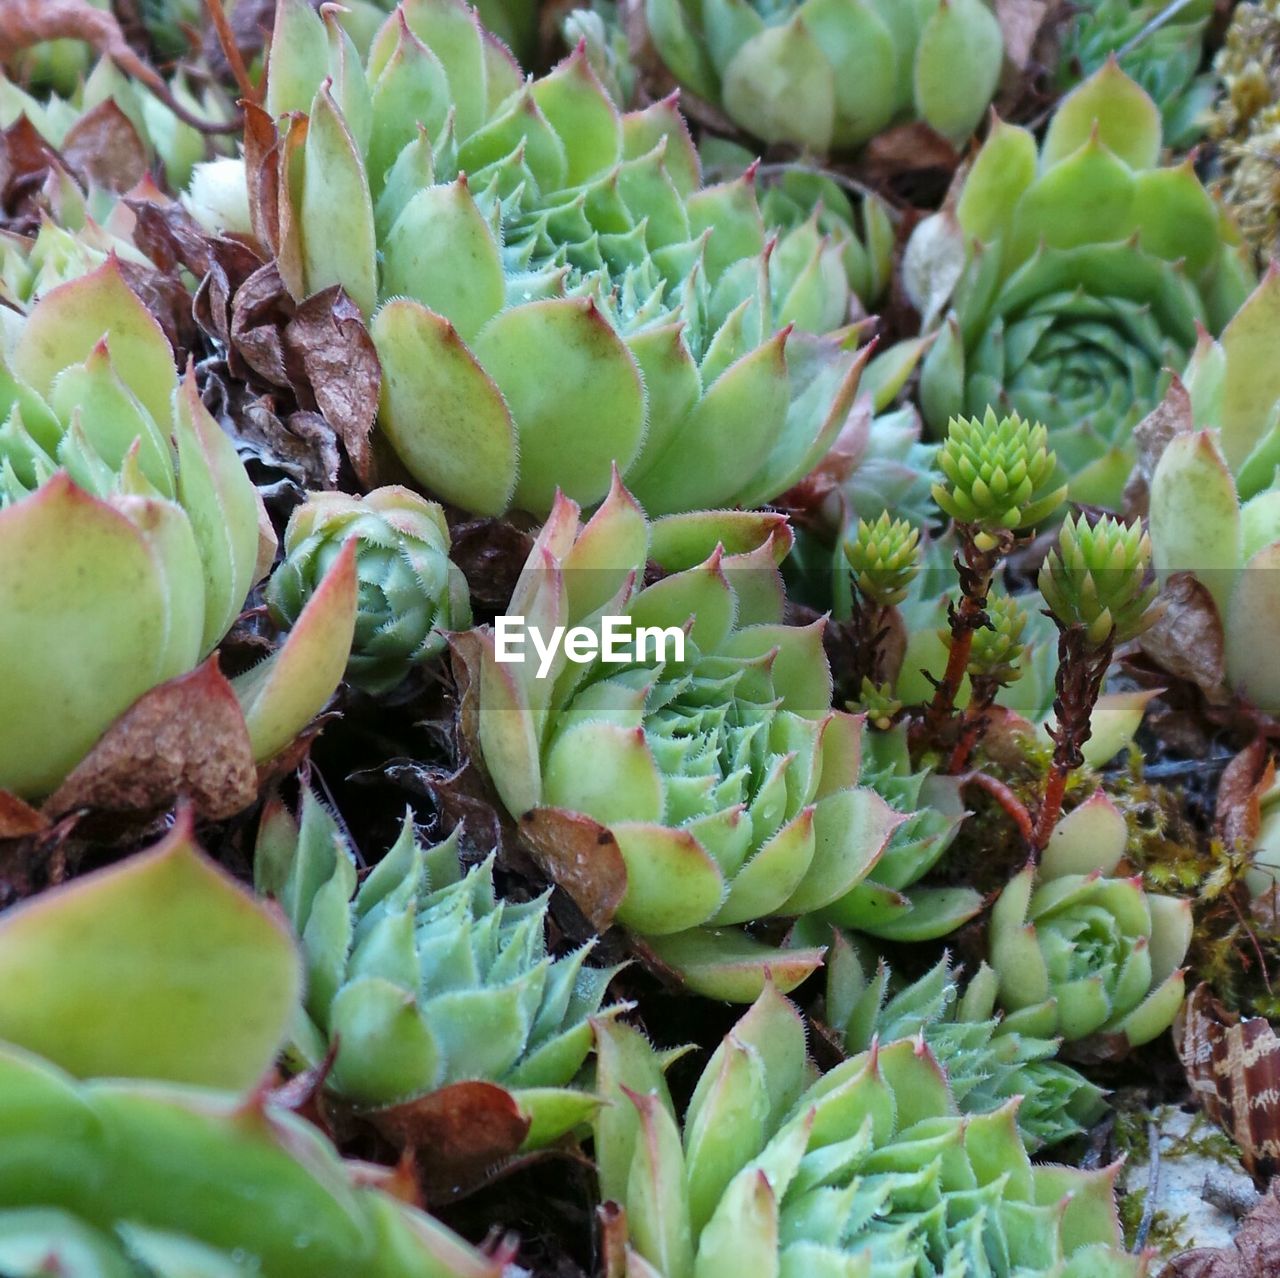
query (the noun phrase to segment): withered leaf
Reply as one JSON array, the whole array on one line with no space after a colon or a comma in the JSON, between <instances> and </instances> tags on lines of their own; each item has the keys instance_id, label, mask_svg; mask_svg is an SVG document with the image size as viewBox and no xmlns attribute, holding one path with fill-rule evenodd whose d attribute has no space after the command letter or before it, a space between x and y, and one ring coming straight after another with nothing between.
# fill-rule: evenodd
<instances>
[{"instance_id":1,"label":"withered leaf","mask_svg":"<svg viewBox=\"0 0 1280 1278\"><path fill-rule=\"evenodd\" d=\"M523 813L518 824L521 839L542 871L567 893L597 932L604 932L612 923L626 892L627 878L625 863L615 837L608 828L580 813L540 806Z\"/></svg>"},{"instance_id":2,"label":"withered leaf","mask_svg":"<svg viewBox=\"0 0 1280 1278\"><path fill-rule=\"evenodd\" d=\"M1049 9L1048 0L995 0L995 13L1003 36L1006 61L1018 71L1025 71Z\"/></svg>"},{"instance_id":3,"label":"withered leaf","mask_svg":"<svg viewBox=\"0 0 1280 1278\"><path fill-rule=\"evenodd\" d=\"M1223 772L1216 799L1215 822L1227 846L1253 847L1261 825L1261 796L1274 782L1275 766L1266 741L1259 737L1232 759Z\"/></svg>"},{"instance_id":4,"label":"withered leaf","mask_svg":"<svg viewBox=\"0 0 1280 1278\"><path fill-rule=\"evenodd\" d=\"M372 461L369 439L378 408L381 383L381 365L359 309L341 288L335 285L305 299L281 334L287 359L299 365L318 407L338 435L362 485L372 488Z\"/></svg>"},{"instance_id":5,"label":"withered leaf","mask_svg":"<svg viewBox=\"0 0 1280 1278\"><path fill-rule=\"evenodd\" d=\"M232 300L231 341L235 349L257 375L275 386L287 388L291 384L280 330L293 315L293 303L275 264L270 262L251 274L235 292Z\"/></svg>"},{"instance_id":6,"label":"withered leaf","mask_svg":"<svg viewBox=\"0 0 1280 1278\"><path fill-rule=\"evenodd\" d=\"M111 191L124 192L137 185L147 172L147 150L132 122L112 99L107 99L82 115L68 131L63 142L62 153L69 166L87 179L89 183Z\"/></svg>"},{"instance_id":7,"label":"withered leaf","mask_svg":"<svg viewBox=\"0 0 1280 1278\"><path fill-rule=\"evenodd\" d=\"M151 689L123 713L42 807L43 813L51 819L79 808L118 812L145 812L170 805L180 794L188 796L202 818L215 820L228 818L250 805L257 796L257 777L249 735L234 690L218 669L216 654L195 670Z\"/></svg>"},{"instance_id":8,"label":"withered leaf","mask_svg":"<svg viewBox=\"0 0 1280 1278\"><path fill-rule=\"evenodd\" d=\"M1264 1017L1240 1018L1218 1002L1208 985L1201 982L1186 1000L1174 1024L1175 1044L1194 1096L1211 1119L1219 1124L1239 1146L1245 1168L1260 1181L1280 1170L1280 1039Z\"/></svg>"},{"instance_id":9,"label":"withered leaf","mask_svg":"<svg viewBox=\"0 0 1280 1278\"><path fill-rule=\"evenodd\" d=\"M418 1164L428 1198L436 1198L483 1177L490 1168L517 1153L531 1125L531 1118L523 1113L510 1091L486 1081L463 1081L403 1103L365 1114L395 1144L423 1152Z\"/></svg>"},{"instance_id":10,"label":"withered leaf","mask_svg":"<svg viewBox=\"0 0 1280 1278\"><path fill-rule=\"evenodd\" d=\"M954 171L960 163L960 152L947 140L924 123L913 122L892 127L873 138L863 152L861 169L865 179L873 184L888 181L903 174L931 170Z\"/></svg>"},{"instance_id":11,"label":"withered leaf","mask_svg":"<svg viewBox=\"0 0 1280 1278\"><path fill-rule=\"evenodd\" d=\"M1166 1278L1271 1278L1280 1273L1280 1182L1276 1182L1271 1189L1245 1219L1231 1245L1220 1248L1199 1248L1174 1257L1162 1271Z\"/></svg>"},{"instance_id":12,"label":"withered leaf","mask_svg":"<svg viewBox=\"0 0 1280 1278\"><path fill-rule=\"evenodd\" d=\"M1123 496L1125 511L1131 517L1148 514L1150 484L1160 458L1169 442L1179 434L1189 433L1193 428L1193 416L1190 397L1182 381L1174 374L1164 400L1135 426L1133 433L1137 454L1134 468L1126 484Z\"/></svg>"},{"instance_id":13,"label":"withered leaf","mask_svg":"<svg viewBox=\"0 0 1280 1278\"><path fill-rule=\"evenodd\" d=\"M1155 622L1140 640L1143 650L1166 671L1177 678L1189 680L1203 690L1210 700L1221 699L1224 674L1224 637L1222 624L1210 593L1192 573L1181 572L1171 574L1160 595L1161 610Z\"/></svg>"},{"instance_id":14,"label":"withered leaf","mask_svg":"<svg viewBox=\"0 0 1280 1278\"><path fill-rule=\"evenodd\" d=\"M39 833L49 827L49 819L10 791L0 789L0 840L20 838Z\"/></svg>"}]
</instances>

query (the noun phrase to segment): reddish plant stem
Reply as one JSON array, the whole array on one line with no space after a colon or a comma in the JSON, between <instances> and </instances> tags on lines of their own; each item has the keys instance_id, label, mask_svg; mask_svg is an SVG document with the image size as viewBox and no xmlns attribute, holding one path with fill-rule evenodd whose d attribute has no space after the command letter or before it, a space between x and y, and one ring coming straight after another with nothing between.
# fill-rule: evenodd
<instances>
[{"instance_id":1,"label":"reddish plant stem","mask_svg":"<svg viewBox=\"0 0 1280 1278\"><path fill-rule=\"evenodd\" d=\"M228 20L222 0L205 0L221 48L243 99L254 104L259 102L259 91L250 78L237 42Z\"/></svg>"},{"instance_id":2,"label":"reddish plant stem","mask_svg":"<svg viewBox=\"0 0 1280 1278\"><path fill-rule=\"evenodd\" d=\"M970 702L962 717L960 734L945 769L947 774L954 775L963 771L966 767L973 751L985 733L988 723L989 712L999 688L998 684L988 688L985 680L982 687L975 686Z\"/></svg>"},{"instance_id":3,"label":"reddish plant stem","mask_svg":"<svg viewBox=\"0 0 1280 1278\"><path fill-rule=\"evenodd\" d=\"M956 531L962 546L953 559L962 591L959 606L951 604L948 612L951 640L946 668L941 679L935 681L935 692L926 710L918 735L926 742L936 741L954 715L955 703L967 670L975 631L989 624L986 603L996 569L1013 546L1013 534L1003 532L989 549L980 549L977 543L979 531L974 525L956 524Z\"/></svg>"},{"instance_id":4,"label":"reddish plant stem","mask_svg":"<svg viewBox=\"0 0 1280 1278\"><path fill-rule=\"evenodd\" d=\"M979 771L973 771L960 778L962 786L972 785L983 790L998 802L1005 812L1015 824L1024 840L1031 845L1033 833L1033 821L1027 808L1013 791L1004 783L986 773Z\"/></svg>"},{"instance_id":5,"label":"reddish plant stem","mask_svg":"<svg viewBox=\"0 0 1280 1278\"><path fill-rule=\"evenodd\" d=\"M1054 741L1054 754L1036 822L1033 847L1037 854L1045 848L1060 816L1069 773L1084 762L1082 748L1091 737L1091 716L1114 650L1114 638L1109 636L1099 647L1088 644L1084 627L1078 625L1066 627L1059 624L1058 664L1054 710L1057 722L1050 735Z\"/></svg>"}]
</instances>

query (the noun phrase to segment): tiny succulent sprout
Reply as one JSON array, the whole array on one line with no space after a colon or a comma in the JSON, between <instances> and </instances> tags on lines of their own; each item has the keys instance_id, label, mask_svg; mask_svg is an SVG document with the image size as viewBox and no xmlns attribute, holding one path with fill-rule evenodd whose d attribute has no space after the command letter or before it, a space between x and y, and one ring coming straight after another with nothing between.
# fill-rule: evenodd
<instances>
[{"instance_id":1,"label":"tiny succulent sprout","mask_svg":"<svg viewBox=\"0 0 1280 1278\"><path fill-rule=\"evenodd\" d=\"M903 702L895 697L892 683L875 683L869 676L863 676L858 696L849 706L850 711L864 714L869 725L880 731L888 731L904 707Z\"/></svg>"},{"instance_id":2,"label":"tiny succulent sprout","mask_svg":"<svg viewBox=\"0 0 1280 1278\"><path fill-rule=\"evenodd\" d=\"M880 607L888 607L901 603L919 571L921 559L919 530L903 519L891 519L886 510L873 523L859 519L855 533L845 542L845 553L859 594L871 603Z\"/></svg>"},{"instance_id":3,"label":"tiny succulent sprout","mask_svg":"<svg viewBox=\"0 0 1280 1278\"><path fill-rule=\"evenodd\" d=\"M1089 647L1098 650L1109 641L1122 644L1142 633L1155 620L1151 607L1159 588L1151 575L1151 541L1139 521L1128 524L1106 515L1091 524L1082 516L1066 518L1060 530L1057 549L1050 550L1039 573L1038 587L1056 622L1064 629L1080 628Z\"/></svg>"},{"instance_id":4,"label":"tiny succulent sprout","mask_svg":"<svg viewBox=\"0 0 1280 1278\"><path fill-rule=\"evenodd\" d=\"M348 541L354 541L357 594L356 632L346 673L351 682L372 693L389 691L401 683L412 669L444 651L445 631L470 625L468 586L459 569L449 560L450 536L441 506L403 487L391 485L357 498L340 492L313 493L291 515L284 539L285 558L268 583L265 595L273 617L286 630L294 624Z\"/></svg>"},{"instance_id":5,"label":"tiny succulent sprout","mask_svg":"<svg viewBox=\"0 0 1280 1278\"><path fill-rule=\"evenodd\" d=\"M397 1112L452 1084L482 1079L508 1090L526 1125L523 1146L531 1149L555 1139L589 1117L595 1102L589 1093L572 1087L593 1042L588 1018L615 1015L619 1008L600 1010L607 987L616 970L586 967L591 942L559 960L548 955L546 936L548 894L519 904L496 896L493 856L467 870L461 865L456 833L432 848L418 842L410 812L392 849L357 886L356 858L335 819L307 788L297 820L278 802L266 808L259 835L255 867L258 890L278 901L300 939L308 975L305 1005L292 1049L304 1067L318 1067L332 1047L336 1049L328 1086L393 1133L400 1131Z\"/></svg>"},{"instance_id":6,"label":"tiny succulent sprout","mask_svg":"<svg viewBox=\"0 0 1280 1278\"><path fill-rule=\"evenodd\" d=\"M1145 891L1140 877L1115 877L1128 843L1124 814L1100 791L1056 824L1038 866L1026 866L1004 889L992 910L989 958L1000 980L1000 1001L1008 1014L1006 1023L1019 1031L1074 1041L1095 1036L1099 1050L1118 1053L1149 1041L1168 1029L1182 1001L1184 990L1183 962L1192 936L1191 901Z\"/></svg>"},{"instance_id":7,"label":"tiny succulent sprout","mask_svg":"<svg viewBox=\"0 0 1280 1278\"><path fill-rule=\"evenodd\" d=\"M949 422L948 434L937 455L937 465L944 478L932 487L935 503L959 524L974 525L979 549L992 549L1002 532L1017 532L1037 525L1054 514L1066 498L1066 487L1056 482L1057 460L1048 447L1048 432L1042 424L1026 422L1015 413L1000 418L990 406L982 417L953 417Z\"/></svg>"},{"instance_id":8,"label":"tiny succulent sprout","mask_svg":"<svg viewBox=\"0 0 1280 1278\"><path fill-rule=\"evenodd\" d=\"M985 681L1004 688L1022 677L1021 663L1026 649L1022 638L1029 616L1013 597L1006 594L990 596L987 602L988 626L974 630L968 672L973 681ZM953 640L949 629L939 632L947 644Z\"/></svg>"}]
</instances>

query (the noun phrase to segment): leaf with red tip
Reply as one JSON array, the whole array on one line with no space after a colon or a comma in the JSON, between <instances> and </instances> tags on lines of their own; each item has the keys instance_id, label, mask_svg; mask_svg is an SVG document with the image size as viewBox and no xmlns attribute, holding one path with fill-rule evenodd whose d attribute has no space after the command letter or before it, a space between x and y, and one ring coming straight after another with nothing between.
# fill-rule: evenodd
<instances>
[{"instance_id":1,"label":"leaf with red tip","mask_svg":"<svg viewBox=\"0 0 1280 1278\"><path fill-rule=\"evenodd\" d=\"M190 814L183 814L169 836L149 851L50 891L0 917L0 1039L25 1047L80 1076L145 1077L231 1089L249 1087L263 1075L280 1047L301 992L301 968L293 943L279 920L203 854L193 840Z\"/></svg>"}]
</instances>

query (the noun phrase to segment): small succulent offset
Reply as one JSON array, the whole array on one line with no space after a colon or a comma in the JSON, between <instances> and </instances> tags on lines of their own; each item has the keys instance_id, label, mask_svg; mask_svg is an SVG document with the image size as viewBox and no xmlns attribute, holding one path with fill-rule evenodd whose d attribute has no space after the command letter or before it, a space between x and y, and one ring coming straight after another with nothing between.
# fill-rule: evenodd
<instances>
[{"instance_id":1,"label":"small succulent offset","mask_svg":"<svg viewBox=\"0 0 1280 1278\"><path fill-rule=\"evenodd\" d=\"M959 524L973 526L979 550L992 550L1001 534L1033 528L1057 511L1066 497L1066 487L1056 482L1057 458L1048 448L1048 430L1038 422L1025 421L1015 412L1001 417L989 405L981 417L954 417L948 422L946 438L936 455L936 464L945 481L933 484L932 494L938 506Z\"/></svg>"},{"instance_id":2,"label":"small succulent offset","mask_svg":"<svg viewBox=\"0 0 1280 1278\"><path fill-rule=\"evenodd\" d=\"M981 418L952 418L936 459L943 480L933 485L934 500L954 521L958 548L954 558L961 594L959 605L948 603L947 665L926 711L925 730L933 737L948 731L956 701L969 670L976 633L992 626L986 607L996 572L1019 532L1035 527L1055 513L1066 497L1066 485L1058 483L1057 456L1047 448L1048 432L1042 424L1023 421L1016 413L1000 418L990 406ZM956 743L955 768L960 768L969 749L964 736ZM974 713L988 708L977 705Z\"/></svg>"},{"instance_id":3,"label":"small succulent offset","mask_svg":"<svg viewBox=\"0 0 1280 1278\"><path fill-rule=\"evenodd\" d=\"M1121 68L1143 88L1161 110L1166 145L1175 148L1191 146L1204 131L1214 94L1213 77L1200 74L1206 30L1215 10L1213 0L1187 0L1175 7L1162 0L1082 0L1064 28L1059 78L1065 88L1099 69L1115 55Z\"/></svg>"},{"instance_id":4,"label":"small succulent offset","mask_svg":"<svg viewBox=\"0 0 1280 1278\"><path fill-rule=\"evenodd\" d=\"M920 570L919 529L900 519L891 519L886 510L872 524L860 518L852 535L845 543L844 550L858 595L878 608L891 608L905 599L910 585Z\"/></svg>"},{"instance_id":5,"label":"small succulent offset","mask_svg":"<svg viewBox=\"0 0 1280 1278\"><path fill-rule=\"evenodd\" d=\"M418 843L410 813L394 846L359 884L355 857L332 815L304 788L298 821L278 802L264 812L254 863L258 891L278 901L300 939L308 978L305 1008L292 1048L300 1064L315 1068L337 1044L328 1086L366 1113L410 1103L452 1084L481 1078L509 1090L530 1125L524 1142L530 1149L554 1140L588 1117L596 1102L572 1086L593 1042L588 1018L602 1015L600 1005L614 970L586 967L590 944L557 961L546 953L547 895L519 904L496 897L493 857L467 870L460 865L456 834L429 849Z\"/></svg>"},{"instance_id":6,"label":"small succulent offset","mask_svg":"<svg viewBox=\"0 0 1280 1278\"><path fill-rule=\"evenodd\" d=\"M985 1114L999 1109L1015 1097L1022 1098L1015 1115L1019 1132L1029 1153L1081 1134L1106 1112L1102 1091L1068 1065L1055 1061L1059 1041L1005 1030L995 1009L999 978L984 962L961 992L958 975L945 955L930 971L909 986L896 985L883 958L869 977L853 947L836 931L828 957L824 1018L842 1036L847 1052L858 1053L880 1044L921 1037L945 1072L955 1101L964 1113Z\"/></svg>"},{"instance_id":7,"label":"small succulent offset","mask_svg":"<svg viewBox=\"0 0 1280 1278\"><path fill-rule=\"evenodd\" d=\"M558 490L587 505L605 497L615 463L654 513L763 503L801 479L828 449L852 403L862 362L849 324L851 296L840 244L807 225L771 243L749 177L705 188L689 132L670 98L623 116L600 86L581 47L545 77L528 81L461 0L403 0L377 35L364 64L330 12L326 24L304 0L286 0L277 7L267 106L278 122L283 176L252 166L247 172L260 237L274 249L289 290L298 298L339 283L366 316L384 369L380 428L414 478L439 496L474 513L497 514L512 506L545 517Z\"/></svg>"},{"instance_id":8,"label":"small succulent offset","mask_svg":"<svg viewBox=\"0 0 1280 1278\"><path fill-rule=\"evenodd\" d=\"M754 512L711 512L650 525L632 496L617 482L607 500L583 527L576 504L561 497L535 544L509 610L549 635L557 625L599 634L604 617L622 618L632 633L621 663L569 660L563 645L541 672L535 659L499 662L495 634L479 629L455 641L470 682L462 723L475 722L472 750L522 832L599 927L618 919L698 991L740 1002L755 998L770 966L779 982L797 983L820 962L820 951L780 952L732 928L767 916L804 914L839 902L874 867L903 817L859 781L862 724L853 716L831 709L832 685L819 622L803 627L780 625L782 596L776 564L791 543L784 519ZM651 585L643 585L649 558L676 569ZM580 858L564 850L580 844L587 849Z\"/></svg>"},{"instance_id":9,"label":"small succulent offset","mask_svg":"<svg viewBox=\"0 0 1280 1278\"><path fill-rule=\"evenodd\" d=\"M957 144L978 126L997 88L1004 50L1001 26L986 0L788 0L780 4L694 3L690 0L646 0L648 30L667 67L680 84L721 109L744 131L767 143L789 143L816 155L859 147L894 123L919 120Z\"/></svg>"},{"instance_id":10,"label":"small succulent offset","mask_svg":"<svg viewBox=\"0 0 1280 1278\"><path fill-rule=\"evenodd\" d=\"M1043 849L1055 829L1069 773L1084 762L1083 746L1091 736L1093 715L1115 647L1137 637L1156 620L1152 606L1159 588L1151 572L1151 540L1139 521L1127 524L1105 515L1091 524L1083 517L1067 517L1060 529L1057 547L1050 550L1039 572L1038 587L1059 633L1055 696L1056 725L1048 730L1054 744L1053 759L1035 829L1034 846Z\"/></svg>"},{"instance_id":11,"label":"small succulent offset","mask_svg":"<svg viewBox=\"0 0 1280 1278\"><path fill-rule=\"evenodd\" d=\"M1040 1036L1059 1035L1069 1042L1096 1037L1102 1049L1116 1052L1151 1041L1170 1026L1184 996L1183 960L1192 937L1191 901L1144 891L1140 877L1112 878L1124 854L1128 838L1124 817L1100 791L1059 821L1037 867L1029 864L1005 888L992 910L989 959L1000 980L1000 998L1009 1028Z\"/></svg>"},{"instance_id":12,"label":"small succulent offset","mask_svg":"<svg viewBox=\"0 0 1280 1278\"><path fill-rule=\"evenodd\" d=\"M769 988L716 1050L695 1090L682 1126L676 1120L659 1059L638 1032L617 1022L600 1029L598 1086L610 1103L597 1115L595 1148L602 1198L620 1205L616 1239L626 1278L732 1278L736 1275L970 1275L1007 1272L1033 1278L1140 1278L1146 1262L1124 1252L1114 1200L1115 1167L1089 1171L1031 1163L1017 1131L1015 1100L987 1114L961 1114L940 1063L927 1045L907 1039L861 1052L815 1081L805 1054L804 1026L793 1005Z\"/></svg>"},{"instance_id":13,"label":"small succulent offset","mask_svg":"<svg viewBox=\"0 0 1280 1278\"><path fill-rule=\"evenodd\" d=\"M135 1278L182 1274L221 1278L266 1274L289 1278L500 1278L501 1262L481 1255L438 1223L372 1184L369 1165L346 1164L319 1130L270 1098L265 1081L298 1003L302 964L285 926L195 846L190 818L181 814L169 836L148 851L46 893L0 915L0 1138L7 1153L0 1171L0 1268L6 1275Z\"/></svg>"},{"instance_id":14,"label":"small succulent offset","mask_svg":"<svg viewBox=\"0 0 1280 1278\"><path fill-rule=\"evenodd\" d=\"M400 486L388 486L358 497L339 492L312 493L291 515L284 538L285 559L269 580L266 597L274 619L286 630L295 623L349 540L354 541L357 597L355 632L346 678L371 693L387 692L402 682L411 669L439 655L446 648L445 630L466 628L471 622L468 584L450 558L450 533L441 507Z\"/></svg>"},{"instance_id":15,"label":"small succulent offset","mask_svg":"<svg viewBox=\"0 0 1280 1278\"><path fill-rule=\"evenodd\" d=\"M1157 168L1161 142L1160 112L1140 86L1110 62L1058 104L1040 148L1028 130L996 122L970 169L954 207L921 224L908 248L907 264L924 263L922 278L938 278L952 262L955 287L916 300L934 315L951 303L922 368L921 403L927 422L938 433L958 414L982 414L988 406L1044 423L1076 500L1116 507L1133 462L1132 428L1161 400L1169 368L1180 368L1196 343L1197 323L1218 333L1249 292L1252 273L1234 231L1189 164Z\"/></svg>"},{"instance_id":16,"label":"small succulent offset","mask_svg":"<svg viewBox=\"0 0 1280 1278\"><path fill-rule=\"evenodd\" d=\"M43 798L56 788L119 716L149 689L194 669L228 631L276 548L258 496L230 441L201 402L193 375L178 379L171 346L113 260L45 294L21 321L15 342L0 363L0 593L0 649L7 675L0 688L0 786L26 798ZM338 685L349 644L355 592L343 568L295 633L297 642L235 681L255 758L263 762L287 745Z\"/></svg>"}]
</instances>

